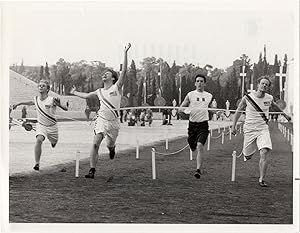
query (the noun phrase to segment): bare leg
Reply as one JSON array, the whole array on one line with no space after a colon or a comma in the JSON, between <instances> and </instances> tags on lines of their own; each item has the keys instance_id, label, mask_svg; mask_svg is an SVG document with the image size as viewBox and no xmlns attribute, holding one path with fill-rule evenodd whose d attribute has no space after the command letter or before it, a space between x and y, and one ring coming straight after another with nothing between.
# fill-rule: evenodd
<instances>
[{"instance_id":1,"label":"bare leg","mask_svg":"<svg viewBox=\"0 0 300 233\"><path fill-rule=\"evenodd\" d=\"M99 148L102 141L104 137L102 133L100 133L94 136L93 145L90 152L90 166L91 168L95 168L98 161L99 156L98 153Z\"/></svg>"},{"instance_id":2,"label":"bare leg","mask_svg":"<svg viewBox=\"0 0 300 233\"><path fill-rule=\"evenodd\" d=\"M269 149L264 148L260 150L260 157L259 166L260 176L259 180L260 182L265 179L266 174L269 160Z\"/></svg>"},{"instance_id":3,"label":"bare leg","mask_svg":"<svg viewBox=\"0 0 300 233\"><path fill-rule=\"evenodd\" d=\"M204 148L203 150L204 146L203 147L202 143L198 142L197 145L197 157L196 155L197 169L199 169L201 174L202 172L203 174L203 164L204 160L203 158L204 152Z\"/></svg>"},{"instance_id":4,"label":"bare leg","mask_svg":"<svg viewBox=\"0 0 300 233\"><path fill-rule=\"evenodd\" d=\"M35 163L38 164L40 163L40 161L42 150L42 144L45 139L44 136L40 135L37 135L36 140L35 149L34 147L35 159Z\"/></svg>"}]
</instances>

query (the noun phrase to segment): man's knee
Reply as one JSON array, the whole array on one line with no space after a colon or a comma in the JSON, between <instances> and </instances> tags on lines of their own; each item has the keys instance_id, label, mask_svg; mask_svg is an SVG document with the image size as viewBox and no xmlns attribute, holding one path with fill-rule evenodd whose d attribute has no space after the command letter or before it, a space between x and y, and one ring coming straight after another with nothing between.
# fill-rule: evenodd
<instances>
[{"instance_id":1,"label":"man's knee","mask_svg":"<svg viewBox=\"0 0 300 233\"><path fill-rule=\"evenodd\" d=\"M197 142L197 150L202 151L203 150L204 146L201 142Z\"/></svg>"},{"instance_id":2,"label":"man's knee","mask_svg":"<svg viewBox=\"0 0 300 233\"><path fill-rule=\"evenodd\" d=\"M93 144L94 149L99 149L99 148L104 136L102 135L104 134L100 133L96 135L95 135L94 139Z\"/></svg>"},{"instance_id":3,"label":"man's knee","mask_svg":"<svg viewBox=\"0 0 300 233\"><path fill-rule=\"evenodd\" d=\"M36 143L38 144L42 144L45 139L46 138L42 135L37 135L36 138Z\"/></svg>"},{"instance_id":4,"label":"man's knee","mask_svg":"<svg viewBox=\"0 0 300 233\"><path fill-rule=\"evenodd\" d=\"M269 151L269 149L267 148L262 148L261 150L260 148L260 153L261 159L266 160L268 159Z\"/></svg>"}]
</instances>

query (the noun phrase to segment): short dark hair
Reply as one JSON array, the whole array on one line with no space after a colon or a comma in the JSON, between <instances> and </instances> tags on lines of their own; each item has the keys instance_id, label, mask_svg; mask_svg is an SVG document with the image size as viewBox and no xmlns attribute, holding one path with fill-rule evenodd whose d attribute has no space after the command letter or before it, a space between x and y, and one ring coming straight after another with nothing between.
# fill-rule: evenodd
<instances>
[{"instance_id":1,"label":"short dark hair","mask_svg":"<svg viewBox=\"0 0 300 233\"><path fill-rule=\"evenodd\" d=\"M262 79L264 79L268 80L269 84L269 86L271 86L271 82L269 76L265 75L266 76L262 76L257 79L257 84L259 84Z\"/></svg>"},{"instance_id":2,"label":"short dark hair","mask_svg":"<svg viewBox=\"0 0 300 233\"><path fill-rule=\"evenodd\" d=\"M118 76L117 72L116 72L113 70L108 68L108 70L107 68L105 72L111 72L112 74L113 79L114 77L113 84L115 84L118 80Z\"/></svg>"},{"instance_id":3,"label":"short dark hair","mask_svg":"<svg viewBox=\"0 0 300 233\"><path fill-rule=\"evenodd\" d=\"M195 80L199 77L203 78L205 83L206 83L206 76L203 74L197 74L194 79L195 83L197 81Z\"/></svg>"}]
</instances>

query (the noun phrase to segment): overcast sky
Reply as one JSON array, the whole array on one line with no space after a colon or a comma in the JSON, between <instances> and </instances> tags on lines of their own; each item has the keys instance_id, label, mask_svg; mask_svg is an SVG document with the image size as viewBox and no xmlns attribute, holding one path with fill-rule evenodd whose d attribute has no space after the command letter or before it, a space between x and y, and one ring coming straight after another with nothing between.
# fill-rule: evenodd
<instances>
[{"instance_id":1,"label":"overcast sky","mask_svg":"<svg viewBox=\"0 0 300 233\"><path fill-rule=\"evenodd\" d=\"M91 3L76 2L36 3L9 3L4 8L4 34L8 49L10 64L16 63L20 64L23 58L25 65L44 65L46 61L51 65L62 58L69 62L82 60L92 61L96 60L105 62L107 66L117 68L122 61L123 47L129 42L133 43L128 59L134 59L137 66L144 57L153 56L157 58L161 57L171 65L174 60L180 65L186 62L202 66L209 64L219 68L225 68L229 66L244 53L248 55L252 62L257 62L259 53L263 51L264 43L267 47L267 59L272 64L276 53L281 61L286 52L290 60L294 56L295 30L297 28L295 14L295 1L290 0L282 1L235 0L207 1L202 1L153 1L149 2L121 1L113 2L99 1Z\"/></svg>"}]
</instances>

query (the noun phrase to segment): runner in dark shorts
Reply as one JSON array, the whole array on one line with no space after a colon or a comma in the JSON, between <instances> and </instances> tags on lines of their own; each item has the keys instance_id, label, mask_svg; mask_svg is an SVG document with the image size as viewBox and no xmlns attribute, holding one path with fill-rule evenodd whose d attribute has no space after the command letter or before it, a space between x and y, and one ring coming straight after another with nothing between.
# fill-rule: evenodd
<instances>
[{"instance_id":1,"label":"runner in dark shorts","mask_svg":"<svg viewBox=\"0 0 300 233\"><path fill-rule=\"evenodd\" d=\"M188 134L188 138L187 140L189 144L191 150L194 151L197 149L197 142L199 142L203 145L205 145L207 138L209 134L209 130L208 121L200 122L193 122L189 121Z\"/></svg>"},{"instance_id":2,"label":"runner in dark shorts","mask_svg":"<svg viewBox=\"0 0 300 233\"><path fill-rule=\"evenodd\" d=\"M188 138L188 142L191 150L197 152L196 159L197 166L194 176L198 179L200 178L200 174L203 174L204 146L206 142L207 138L209 134L209 127L208 122L209 118L208 109L212 102L212 94L204 90L206 83L206 79L205 75L199 74L195 76L195 89L187 94L185 98L180 107L189 107L186 109L180 109L179 111L184 113L189 114Z\"/></svg>"}]
</instances>

